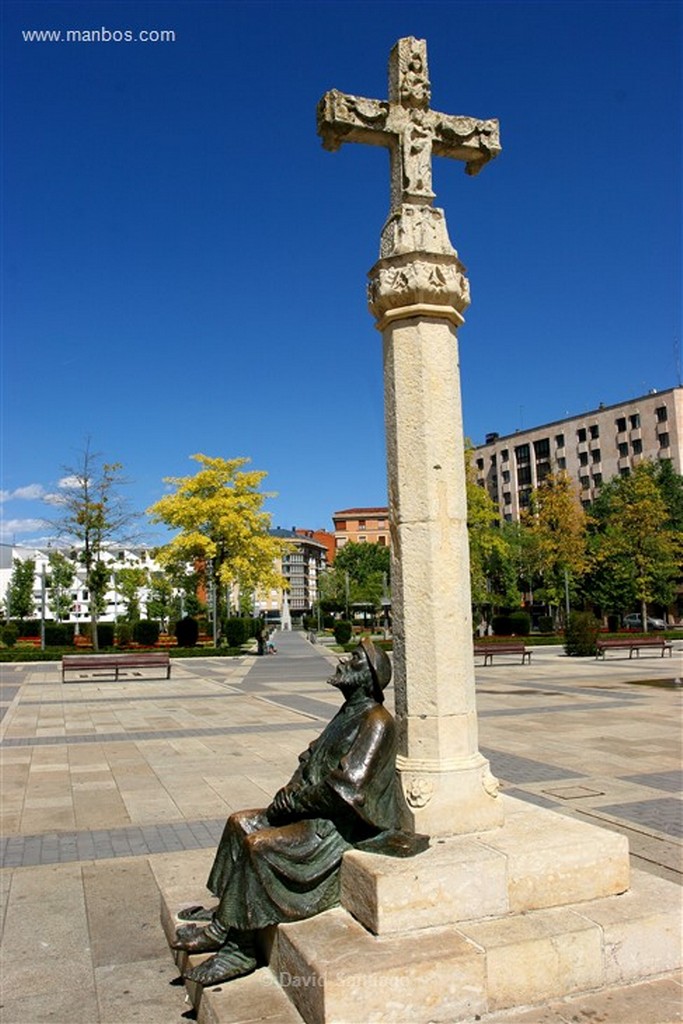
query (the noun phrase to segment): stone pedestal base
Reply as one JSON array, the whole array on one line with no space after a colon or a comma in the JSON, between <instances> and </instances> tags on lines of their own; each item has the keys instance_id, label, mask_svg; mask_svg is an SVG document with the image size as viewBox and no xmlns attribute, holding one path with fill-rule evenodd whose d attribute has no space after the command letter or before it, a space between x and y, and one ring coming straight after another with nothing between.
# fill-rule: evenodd
<instances>
[{"instance_id":1,"label":"stone pedestal base","mask_svg":"<svg viewBox=\"0 0 683 1024\"><path fill-rule=\"evenodd\" d=\"M342 871L342 906L312 919L279 927L263 952L268 965L247 978L202 991L189 986L200 1024L236 1024L259 1019L274 1024L348 1024L480 1021L509 1008L538 1005L552 999L624 985L670 972L681 965L681 891L677 885L641 872L629 873L627 841L619 835L507 797L505 801L506 823L501 830L439 841L414 859L398 860L354 851L346 855ZM180 892L180 878L155 865L162 896L162 920L169 940L175 932L177 909L205 898L196 868L190 870L185 890ZM175 954L182 970L186 954ZM202 871L211 860L203 857Z\"/></svg>"}]
</instances>

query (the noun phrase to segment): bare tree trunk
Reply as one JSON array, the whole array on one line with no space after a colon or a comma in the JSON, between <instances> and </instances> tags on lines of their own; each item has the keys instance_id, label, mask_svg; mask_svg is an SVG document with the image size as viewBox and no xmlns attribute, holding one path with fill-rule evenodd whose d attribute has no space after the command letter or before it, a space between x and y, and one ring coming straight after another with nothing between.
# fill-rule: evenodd
<instances>
[{"instance_id":1,"label":"bare tree trunk","mask_svg":"<svg viewBox=\"0 0 683 1024\"><path fill-rule=\"evenodd\" d=\"M642 626L643 632L647 633L648 629L647 616L647 605L644 599L641 602L641 616Z\"/></svg>"}]
</instances>

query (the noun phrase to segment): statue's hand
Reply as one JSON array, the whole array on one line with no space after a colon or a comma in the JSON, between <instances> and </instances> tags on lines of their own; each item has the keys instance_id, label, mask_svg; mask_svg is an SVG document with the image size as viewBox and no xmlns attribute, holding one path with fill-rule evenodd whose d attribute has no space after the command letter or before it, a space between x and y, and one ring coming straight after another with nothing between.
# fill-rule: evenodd
<instances>
[{"instance_id":1,"label":"statue's hand","mask_svg":"<svg viewBox=\"0 0 683 1024\"><path fill-rule=\"evenodd\" d=\"M288 787L282 787L275 795L266 812L269 821L273 824L277 824L291 817L294 811L293 790Z\"/></svg>"}]
</instances>

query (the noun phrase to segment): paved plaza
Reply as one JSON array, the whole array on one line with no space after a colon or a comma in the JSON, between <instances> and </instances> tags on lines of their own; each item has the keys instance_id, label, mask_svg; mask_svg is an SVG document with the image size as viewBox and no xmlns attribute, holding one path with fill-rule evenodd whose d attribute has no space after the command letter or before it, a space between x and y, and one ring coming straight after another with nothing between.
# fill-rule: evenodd
<instances>
[{"instance_id":1,"label":"paved plaza","mask_svg":"<svg viewBox=\"0 0 683 1024\"><path fill-rule=\"evenodd\" d=\"M265 805L296 766L297 755L321 730L340 704L339 694L324 682L335 659L329 651L295 633L278 635L276 657L174 660L170 681L134 675L124 681L84 678L62 684L58 663L2 665L0 759L2 774L2 1021L6 1024L133 1024L181 1024L189 1011L159 924L159 896L155 878L190 860L208 866L227 816L234 809ZM566 658L560 648L534 648L531 667L504 657L477 672L480 745L506 793L628 835L634 867L682 882L681 719L683 641L675 641L672 659L644 652L639 659L612 653L604 661ZM496 1017L533 1024L592 1020L615 1024L668 1024L682 1020L680 981L670 977L617 992L599 994L522 1015Z\"/></svg>"}]
</instances>

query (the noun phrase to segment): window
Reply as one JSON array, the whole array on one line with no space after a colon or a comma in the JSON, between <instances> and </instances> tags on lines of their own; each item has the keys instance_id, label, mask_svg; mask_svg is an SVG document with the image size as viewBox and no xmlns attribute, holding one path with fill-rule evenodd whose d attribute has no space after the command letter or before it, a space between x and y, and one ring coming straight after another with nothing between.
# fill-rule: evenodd
<instances>
[{"instance_id":1,"label":"window","mask_svg":"<svg viewBox=\"0 0 683 1024\"><path fill-rule=\"evenodd\" d=\"M634 454L641 454L643 449L642 440L640 439L634 439L632 443L632 449Z\"/></svg>"},{"instance_id":2,"label":"window","mask_svg":"<svg viewBox=\"0 0 683 1024\"><path fill-rule=\"evenodd\" d=\"M628 454L628 445L626 442L618 443L618 449L619 457L626 457Z\"/></svg>"},{"instance_id":3,"label":"window","mask_svg":"<svg viewBox=\"0 0 683 1024\"><path fill-rule=\"evenodd\" d=\"M640 427L640 413L633 413L629 418L631 429L636 429Z\"/></svg>"},{"instance_id":4,"label":"window","mask_svg":"<svg viewBox=\"0 0 683 1024\"><path fill-rule=\"evenodd\" d=\"M592 453L592 459L593 463L599 463L601 460L601 453L600 449L595 449Z\"/></svg>"},{"instance_id":5,"label":"window","mask_svg":"<svg viewBox=\"0 0 683 1024\"><path fill-rule=\"evenodd\" d=\"M503 502L506 506L511 504L511 493L509 492L504 492L503 495Z\"/></svg>"},{"instance_id":6,"label":"window","mask_svg":"<svg viewBox=\"0 0 683 1024\"><path fill-rule=\"evenodd\" d=\"M565 438L563 433L562 433L555 436L555 442L557 447L560 448L564 447L565 443Z\"/></svg>"},{"instance_id":7,"label":"window","mask_svg":"<svg viewBox=\"0 0 683 1024\"><path fill-rule=\"evenodd\" d=\"M505 483L509 483L510 479L510 471L505 469L502 473L502 481Z\"/></svg>"},{"instance_id":8,"label":"window","mask_svg":"<svg viewBox=\"0 0 683 1024\"><path fill-rule=\"evenodd\" d=\"M589 489L590 485L590 478L587 476L580 476L580 482L582 489Z\"/></svg>"},{"instance_id":9,"label":"window","mask_svg":"<svg viewBox=\"0 0 683 1024\"><path fill-rule=\"evenodd\" d=\"M537 464L537 478L539 482L543 481L550 475L551 469L549 462L544 461Z\"/></svg>"},{"instance_id":10,"label":"window","mask_svg":"<svg viewBox=\"0 0 683 1024\"><path fill-rule=\"evenodd\" d=\"M627 467L623 467L619 470L620 476L624 478L629 476L630 474L630 469Z\"/></svg>"},{"instance_id":11,"label":"window","mask_svg":"<svg viewBox=\"0 0 683 1024\"><path fill-rule=\"evenodd\" d=\"M529 506L531 498L531 490L529 489L519 490L519 501L520 507L525 508Z\"/></svg>"},{"instance_id":12,"label":"window","mask_svg":"<svg viewBox=\"0 0 683 1024\"><path fill-rule=\"evenodd\" d=\"M484 462L483 458L479 457L481 458L477 458L476 463L477 468L481 471L483 471L484 466Z\"/></svg>"},{"instance_id":13,"label":"window","mask_svg":"<svg viewBox=\"0 0 683 1024\"><path fill-rule=\"evenodd\" d=\"M515 447L515 454L516 460L518 464L522 464L529 463L530 459L530 448L529 444L524 444Z\"/></svg>"},{"instance_id":14,"label":"window","mask_svg":"<svg viewBox=\"0 0 683 1024\"><path fill-rule=\"evenodd\" d=\"M365 536L360 536L357 538L358 542L359 543L363 543L367 541L367 537Z\"/></svg>"},{"instance_id":15,"label":"window","mask_svg":"<svg viewBox=\"0 0 683 1024\"><path fill-rule=\"evenodd\" d=\"M531 469L530 465L519 465L517 472L517 481L518 485L527 485L531 484Z\"/></svg>"},{"instance_id":16,"label":"window","mask_svg":"<svg viewBox=\"0 0 683 1024\"><path fill-rule=\"evenodd\" d=\"M599 426L596 424L592 424L589 429L591 439L597 439L599 436Z\"/></svg>"},{"instance_id":17,"label":"window","mask_svg":"<svg viewBox=\"0 0 683 1024\"><path fill-rule=\"evenodd\" d=\"M386 537L383 535L379 535L378 538L377 543L381 546L386 546Z\"/></svg>"},{"instance_id":18,"label":"window","mask_svg":"<svg viewBox=\"0 0 683 1024\"><path fill-rule=\"evenodd\" d=\"M497 457L495 453L490 456L490 461L492 466L496 466L497 461Z\"/></svg>"},{"instance_id":19,"label":"window","mask_svg":"<svg viewBox=\"0 0 683 1024\"><path fill-rule=\"evenodd\" d=\"M588 463L588 453L582 452L579 456L579 464L582 466L586 466Z\"/></svg>"},{"instance_id":20,"label":"window","mask_svg":"<svg viewBox=\"0 0 683 1024\"><path fill-rule=\"evenodd\" d=\"M501 460L504 461L508 461L509 457L509 450L504 448L501 452Z\"/></svg>"},{"instance_id":21,"label":"window","mask_svg":"<svg viewBox=\"0 0 683 1024\"><path fill-rule=\"evenodd\" d=\"M533 445L535 454L537 460L549 458L550 452L550 442L549 438L545 438L534 441Z\"/></svg>"},{"instance_id":22,"label":"window","mask_svg":"<svg viewBox=\"0 0 683 1024\"><path fill-rule=\"evenodd\" d=\"M558 457L557 462L558 469L562 470L566 469L566 458L562 457Z\"/></svg>"},{"instance_id":23,"label":"window","mask_svg":"<svg viewBox=\"0 0 683 1024\"><path fill-rule=\"evenodd\" d=\"M670 443L669 432L664 432L666 433L659 434L658 437L660 448L668 448Z\"/></svg>"},{"instance_id":24,"label":"window","mask_svg":"<svg viewBox=\"0 0 683 1024\"><path fill-rule=\"evenodd\" d=\"M602 479L603 481L602 473L593 473L593 480L594 486L598 487L602 485Z\"/></svg>"},{"instance_id":25,"label":"window","mask_svg":"<svg viewBox=\"0 0 683 1024\"><path fill-rule=\"evenodd\" d=\"M661 406L655 410L657 421L658 423L662 423L668 421L668 411L666 406Z\"/></svg>"},{"instance_id":26,"label":"window","mask_svg":"<svg viewBox=\"0 0 683 1024\"><path fill-rule=\"evenodd\" d=\"M341 531L345 531L347 527L346 521L338 521L337 524L337 530Z\"/></svg>"},{"instance_id":27,"label":"window","mask_svg":"<svg viewBox=\"0 0 683 1024\"><path fill-rule=\"evenodd\" d=\"M616 430L620 433L626 431L626 421L625 417L621 417L616 420Z\"/></svg>"},{"instance_id":28,"label":"window","mask_svg":"<svg viewBox=\"0 0 683 1024\"><path fill-rule=\"evenodd\" d=\"M365 530L366 528L366 520L362 519L361 518L358 522L358 529L361 530Z\"/></svg>"},{"instance_id":29,"label":"window","mask_svg":"<svg viewBox=\"0 0 683 1024\"><path fill-rule=\"evenodd\" d=\"M587 438L587 433L586 428L579 428L577 431L577 442L580 443L586 442Z\"/></svg>"}]
</instances>

